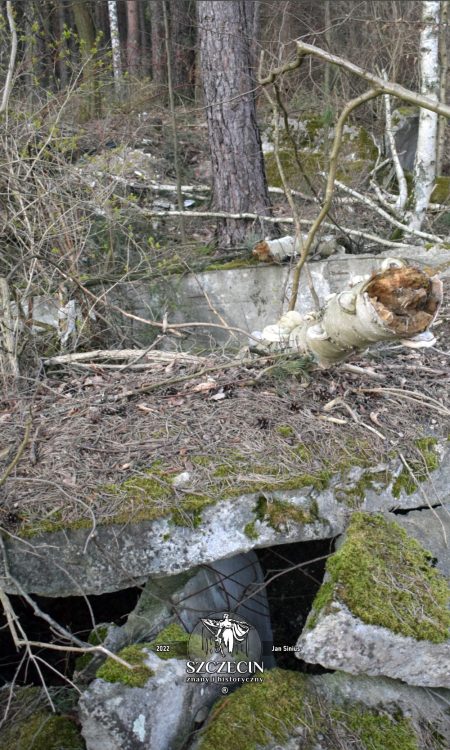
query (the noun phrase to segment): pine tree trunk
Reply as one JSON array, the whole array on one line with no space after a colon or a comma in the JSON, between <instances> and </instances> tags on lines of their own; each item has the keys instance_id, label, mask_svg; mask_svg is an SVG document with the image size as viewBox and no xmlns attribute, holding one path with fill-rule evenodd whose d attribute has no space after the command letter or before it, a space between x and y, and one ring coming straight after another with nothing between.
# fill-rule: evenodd
<instances>
[{"instance_id":1,"label":"pine tree trunk","mask_svg":"<svg viewBox=\"0 0 450 750\"><path fill-rule=\"evenodd\" d=\"M251 53L250 42L254 12L254 4L248 0L239 0L235 2L201 0L197 3L200 40L201 72L203 83L213 175L213 198L216 210L230 212L254 212L264 215L270 215L270 206L265 175L260 135L257 124L254 91L254 81L251 74ZM223 220L218 225L218 240L220 246L242 245L249 233L262 237L273 232L273 227L263 226L250 227L248 223L243 221Z\"/></svg>"},{"instance_id":2,"label":"pine tree trunk","mask_svg":"<svg viewBox=\"0 0 450 750\"><path fill-rule=\"evenodd\" d=\"M413 190L414 204L411 211L410 224L412 228L420 230L423 223L435 181L436 173L437 138L438 115L434 112L421 107L419 121L418 141L414 167L414 185ZM440 6L439 0L423 0L422 5L422 29L420 39L420 62L421 84L420 93L436 101L439 99L439 28Z\"/></svg>"},{"instance_id":3,"label":"pine tree trunk","mask_svg":"<svg viewBox=\"0 0 450 750\"><path fill-rule=\"evenodd\" d=\"M138 4L137 0L129 0L126 4L127 16L127 60L128 72L135 77L139 72L140 49L139 14Z\"/></svg>"}]
</instances>

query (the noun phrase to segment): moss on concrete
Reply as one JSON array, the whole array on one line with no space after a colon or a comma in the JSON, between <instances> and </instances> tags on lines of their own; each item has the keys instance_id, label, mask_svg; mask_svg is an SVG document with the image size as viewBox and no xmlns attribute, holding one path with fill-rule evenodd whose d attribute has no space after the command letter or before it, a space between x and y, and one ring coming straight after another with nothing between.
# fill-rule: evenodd
<instances>
[{"instance_id":1,"label":"moss on concrete","mask_svg":"<svg viewBox=\"0 0 450 750\"><path fill-rule=\"evenodd\" d=\"M450 614L448 607L450 596L449 586L443 575L431 566L432 555L404 531L397 523L386 520L382 515L371 515L357 512L352 516L343 545L327 562L326 569L333 587L333 596L347 605L353 614L368 624L381 626L401 635L437 643L446 641L449 636ZM317 614L320 605L326 606L330 604L329 587L321 599L316 598L313 607Z\"/></svg>"},{"instance_id":2,"label":"moss on concrete","mask_svg":"<svg viewBox=\"0 0 450 750\"><path fill-rule=\"evenodd\" d=\"M392 493L395 498L399 498L402 492L410 495L414 493L418 487L419 483L428 479L430 473L439 467L439 456L436 449L438 442L436 438L430 437L424 437L415 441L415 446L419 455L417 459L408 460L409 471L405 466L395 481L392 488Z\"/></svg>"},{"instance_id":3,"label":"moss on concrete","mask_svg":"<svg viewBox=\"0 0 450 750\"><path fill-rule=\"evenodd\" d=\"M158 657L164 660L172 658L176 658L180 659L187 658L188 652L189 634L181 626L176 623L172 623L164 628L149 644L149 648L156 653ZM161 646L169 646L168 650L163 650Z\"/></svg>"},{"instance_id":4,"label":"moss on concrete","mask_svg":"<svg viewBox=\"0 0 450 750\"><path fill-rule=\"evenodd\" d=\"M223 747L229 750L251 750L268 745L271 741L281 742L286 739L293 727L305 722L305 687L306 677L296 672L273 669L266 673L262 684L246 684L230 695L218 701L212 710L210 720L200 738L198 750L216 750Z\"/></svg>"},{"instance_id":5,"label":"moss on concrete","mask_svg":"<svg viewBox=\"0 0 450 750\"><path fill-rule=\"evenodd\" d=\"M43 710L37 712L27 719L25 724L19 723L9 731L3 732L0 738L0 750L47 750L84 750L85 744L74 722L70 718L53 714Z\"/></svg>"},{"instance_id":6,"label":"moss on concrete","mask_svg":"<svg viewBox=\"0 0 450 750\"><path fill-rule=\"evenodd\" d=\"M273 498L262 494L258 499L257 504L254 510L256 516L259 521L267 523L278 532L286 529L292 524L301 524L301 525L313 523L319 519L319 513L317 504L314 500L306 507L299 507L288 502Z\"/></svg>"},{"instance_id":7,"label":"moss on concrete","mask_svg":"<svg viewBox=\"0 0 450 750\"><path fill-rule=\"evenodd\" d=\"M215 750L224 746L229 750L256 750L262 747L279 745L283 746L287 739L296 737L298 747L307 750L314 747L333 748L354 747L363 750L421 750L411 722L401 714L391 716L384 711L369 710L363 704L351 704L347 707L336 707L324 705L323 698L319 698L306 675L281 669L273 669L265 674L263 684L245 684L229 696L218 701L213 708L208 723L199 738L198 750Z\"/></svg>"},{"instance_id":8,"label":"moss on concrete","mask_svg":"<svg viewBox=\"0 0 450 750\"><path fill-rule=\"evenodd\" d=\"M231 270L240 269L253 266L258 265L259 261L255 258L251 256L247 257L237 258L230 261L220 262L215 262L208 265L205 269L206 271Z\"/></svg>"},{"instance_id":9,"label":"moss on concrete","mask_svg":"<svg viewBox=\"0 0 450 750\"><path fill-rule=\"evenodd\" d=\"M343 502L350 508L357 509L362 505L365 500L369 490L379 492L388 487L391 480L391 473L386 469L382 469L378 471L372 471L368 470L364 471L361 477L352 485L335 488L335 496L338 502Z\"/></svg>"},{"instance_id":10,"label":"moss on concrete","mask_svg":"<svg viewBox=\"0 0 450 750\"><path fill-rule=\"evenodd\" d=\"M120 682L130 687L143 687L151 676L154 674L152 670L144 664L148 654L143 649L150 646L144 643L137 645L130 645L121 650L117 655L134 667L130 669L109 657L102 666L97 671L96 676L108 682Z\"/></svg>"},{"instance_id":11,"label":"moss on concrete","mask_svg":"<svg viewBox=\"0 0 450 750\"><path fill-rule=\"evenodd\" d=\"M356 736L360 741L365 750L421 750L411 723L408 719L400 715L393 718L386 714L368 710L362 706L351 706L347 709L333 709L330 713L331 720L345 727L345 732L349 737Z\"/></svg>"},{"instance_id":12,"label":"moss on concrete","mask_svg":"<svg viewBox=\"0 0 450 750\"><path fill-rule=\"evenodd\" d=\"M333 581L325 581L321 586L313 602L311 610L306 623L306 629L310 630L314 628L317 622L320 613L328 613L332 608L334 597L334 591L335 587Z\"/></svg>"},{"instance_id":13,"label":"moss on concrete","mask_svg":"<svg viewBox=\"0 0 450 750\"><path fill-rule=\"evenodd\" d=\"M256 529L256 526L254 521L247 523L244 528L244 534L252 541L256 541L258 538L258 533Z\"/></svg>"}]
</instances>

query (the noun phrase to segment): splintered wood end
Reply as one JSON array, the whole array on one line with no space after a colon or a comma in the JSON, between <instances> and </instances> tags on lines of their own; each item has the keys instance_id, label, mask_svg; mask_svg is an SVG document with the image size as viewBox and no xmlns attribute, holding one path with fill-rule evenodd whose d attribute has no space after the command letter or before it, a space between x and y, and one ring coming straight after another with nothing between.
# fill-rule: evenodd
<instances>
[{"instance_id":1,"label":"splintered wood end","mask_svg":"<svg viewBox=\"0 0 450 750\"><path fill-rule=\"evenodd\" d=\"M388 328L394 333L405 338L414 336L426 330L433 320L442 300L442 285L438 277L432 277L416 267L406 266L404 267L395 267L373 275L369 281L365 290L378 314Z\"/></svg>"},{"instance_id":2,"label":"splintered wood end","mask_svg":"<svg viewBox=\"0 0 450 750\"><path fill-rule=\"evenodd\" d=\"M252 251L252 255L262 262L269 262L274 260L273 256L271 255L269 246L266 240L264 240L257 243L254 247Z\"/></svg>"}]
</instances>

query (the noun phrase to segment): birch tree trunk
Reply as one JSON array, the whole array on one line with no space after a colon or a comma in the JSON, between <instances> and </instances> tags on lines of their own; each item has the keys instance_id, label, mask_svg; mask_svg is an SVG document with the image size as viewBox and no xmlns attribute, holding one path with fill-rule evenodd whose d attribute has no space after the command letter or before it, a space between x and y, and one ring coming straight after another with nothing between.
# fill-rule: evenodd
<instances>
[{"instance_id":1,"label":"birch tree trunk","mask_svg":"<svg viewBox=\"0 0 450 750\"><path fill-rule=\"evenodd\" d=\"M370 345L377 342L401 339L406 344L417 348L434 345L435 339L429 329L435 318L442 300L442 284L437 276L431 277L417 268L401 266L401 261L394 261L397 265L373 275L350 288L332 296L320 310L303 316L295 311L288 312L274 325L267 326L261 333L255 332L251 335L261 341L254 349L264 352L281 351L310 356L323 367L328 367L345 359L356 351L365 349Z\"/></svg>"},{"instance_id":2,"label":"birch tree trunk","mask_svg":"<svg viewBox=\"0 0 450 750\"><path fill-rule=\"evenodd\" d=\"M447 30L448 28L448 13L449 5L448 0L443 0L441 8L439 53L440 55L440 93L439 98L441 103L445 103L446 99L446 89L448 70ZM444 157L444 153L446 136L446 118L442 116L439 117L438 132L437 159L437 175L441 175Z\"/></svg>"},{"instance_id":3,"label":"birch tree trunk","mask_svg":"<svg viewBox=\"0 0 450 750\"><path fill-rule=\"evenodd\" d=\"M260 136L257 124L254 92L255 84L251 74L252 57L250 41L254 17L254 4L248 0L239 0L235 2L200 0L197 4L200 41L201 73L203 85L212 165L213 199L216 210L231 213L255 212L264 215L270 215L270 204L266 182ZM249 231L248 223L224 219L218 223L218 239L220 246L242 245ZM261 235L269 234L272 229L266 225L256 228Z\"/></svg>"},{"instance_id":4,"label":"birch tree trunk","mask_svg":"<svg viewBox=\"0 0 450 750\"><path fill-rule=\"evenodd\" d=\"M113 71L116 93L120 95L120 85L122 76L121 53L116 0L108 0L108 10L110 30L113 65Z\"/></svg>"},{"instance_id":5,"label":"birch tree trunk","mask_svg":"<svg viewBox=\"0 0 450 750\"><path fill-rule=\"evenodd\" d=\"M414 169L413 194L413 205L411 211L410 224L413 229L421 229L434 185L436 173L437 137L438 116L435 112L422 108L420 112L418 138ZM439 34L440 0L423 0L422 5L422 29L420 39L420 63L421 85L420 93L437 102L439 98Z\"/></svg>"}]
</instances>

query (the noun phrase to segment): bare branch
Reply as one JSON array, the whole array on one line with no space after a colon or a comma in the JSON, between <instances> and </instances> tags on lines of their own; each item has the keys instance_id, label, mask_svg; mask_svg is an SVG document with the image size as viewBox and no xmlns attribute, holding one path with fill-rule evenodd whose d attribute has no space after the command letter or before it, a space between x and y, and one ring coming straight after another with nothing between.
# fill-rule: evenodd
<instances>
[{"instance_id":1,"label":"bare branch","mask_svg":"<svg viewBox=\"0 0 450 750\"><path fill-rule=\"evenodd\" d=\"M385 81L380 77L369 72L341 57L330 53L318 47L297 40L297 56L295 60L278 68L273 69L266 78L259 80L260 85L267 85L272 83L281 75L289 71L297 69L300 65L304 56L309 54L336 65L370 83L378 92L395 96L416 106L425 108L444 116L450 119L450 106L433 100L410 90L396 83Z\"/></svg>"},{"instance_id":2,"label":"bare branch","mask_svg":"<svg viewBox=\"0 0 450 750\"><path fill-rule=\"evenodd\" d=\"M6 4L6 9L9 26L11 33L11 48L7 74L3 92L2 101L0 105L0 114L6 111L13 85L13 78L18 42L17 31L14 18L12 1L8 0Z\"/></svg>"}]
</instances>

